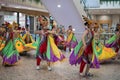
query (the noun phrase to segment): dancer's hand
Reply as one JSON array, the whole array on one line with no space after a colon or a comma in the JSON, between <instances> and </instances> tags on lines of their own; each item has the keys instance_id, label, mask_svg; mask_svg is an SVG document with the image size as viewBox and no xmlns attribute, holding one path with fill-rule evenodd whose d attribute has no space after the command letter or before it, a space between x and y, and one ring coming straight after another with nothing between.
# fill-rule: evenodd
<instances>
[{"instance_id":1,"label":"dancer's hand","mask_svg":"<svg viewBox=\"0 0 120 80\"><path fill-rule=\"evenodd\" d=\"M85 50L86 46L86 44L83 45L83 50Z\"/></svg>"},{"instance_id":2,"label":"dancer's hand","mask_svg":"<svg viewBox=\"0 0 120 80\"><path fill-rule=\"evenodd\" d=\"M44 32L44 34L48 34L50 32L46 31L48 32Z\"/></svg>"}]
</instances>

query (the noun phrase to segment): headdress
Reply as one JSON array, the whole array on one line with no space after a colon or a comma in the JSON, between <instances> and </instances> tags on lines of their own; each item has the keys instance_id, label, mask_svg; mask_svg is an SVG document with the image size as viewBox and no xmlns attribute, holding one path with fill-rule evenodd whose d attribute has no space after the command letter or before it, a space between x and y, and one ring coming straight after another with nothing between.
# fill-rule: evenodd
<instances>
[{"instance_id":1,"label":"headdress","mask_svg":"<svg viewBox=\"0 0 120 80\"><path fill-rule=\"evenodd\" d=\"M12 28L13 26L14 25L10 24L9 23L8 28Z\"/></svg>"},{"instance_id":2,"label":"headdress","mask_svg":"<svg viewBox=\"0 0 120 80\"><path fill-rule=\"evenodd\" d=\"M99 28L99 25L96 21L94 27L95 28Z\"/></svg>"},{"instance_id":3,"label":"headdress","mask_svg":"<svg viewBox=\"0 0 120 80\"><path fill-rule=\"evenodd\" d=\"M42 27L46 27L48 24L48 19L44 16L40 16L38 19L40 23L42 26Z\"/></svg>"},{"instance_id":4,"label":"headdress","mask_svg":"<svg viewBox=\"0 0 120 80\"><path fill-rule=\"evenodd\" d=\"M93 23L93 21L89 19L83 15L82 14L83 20L86 22L83 24L88 25L89 25Z\"/></svg>"},{"instance_id":5,"label":"headdress","mask_svg":"<svg viewBox=\"0 0 120 80\"><path fill-rule=\"evenodd\" d=\"M0 32L4 32L5 30L5 28L1 27L0 28Z\"/></svg>"}]
</instances>

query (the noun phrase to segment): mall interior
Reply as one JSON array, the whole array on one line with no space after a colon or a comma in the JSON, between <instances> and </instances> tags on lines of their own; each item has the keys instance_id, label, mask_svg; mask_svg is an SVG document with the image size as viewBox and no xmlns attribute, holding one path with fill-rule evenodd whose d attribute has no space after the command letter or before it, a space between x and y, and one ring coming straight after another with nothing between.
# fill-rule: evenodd
<instances>
[{"instance_id":1,"label":"mall interior","mask_svg":"<svg viewBox=\"0 0 120 80\"><path fill-rule=\"evenodd\" d=\"M120 50L119 52L120 44L120 16L120 0L0 0L0 57L0 80L109 80L120 80L120 73L119 68L120 60ZM86 44L89 48L93 48L92 53L95 54L94 56L98 58L98 62L100 62L100 69L90 70L96 76L92 76L86 73L87 77L88 78L81 76L79 69L80 64L78 58L83 57L82 52L84 55L84 48L86 51ZM92 33L91 28L87 26L90 25L94 26L96 23L98 32L97 39L95 43L94 39L88 36L90 30L90 36ZM42 60L44 60L52 62L52 70L48 62L48 71L46 68L47 64L43 61L42 66L42 70L36 71L41 68L38 66ZM59 63L53 64L54 61L60 60L66 56L64 63ZM88 46L89 39L87 38L93 39L91 43L92 46ZM39 53L41 54L43 51L45 55L42 54L42 58L43 57L48 59L41 59L41 56ZM51 59L57 56L60 56L60 59ZM72 66L73 64L77 64L78 61L78 66ZM87 35L86 40L82 39L86 36L83 35ZM89 58L87 60L86 64L89 64ZM53 34L53 37L49 36L49 34ZM47 42L42 44L45 39ZM84 32L88 29L88 33ZM3 67L7 65L11 67ZM46 31L44 33L44 27ZM64 53L63 57L61 53ZM117 60L115 59L117 54ZM36 60L37 62L37 68L36 65ZM21 61L18 63L19 59ZM72 59L77 58L74 60Z\"/></svg>"},{"instance_id":2,"label":"mall interior","mask_svg":"<svg viewBox=\"0 0 120 80\"><path fill-rule=\"evenodd\" d=\"M65 29L67 29L69 25L72 25L75 31L76 35L78 38L79 41L81 37L77 36L82 34L84 27L84 22L81 16L83 15L89 17L89 18L94 20L98 22L100 27L103 31L105 34L101 35L103 36L105 35L110 36L114 32L116 25L119 25L120 21L120 16L119 5L120 1L118 0L73 0L73 2L63 2L62 0L58 0L49 2L45 2L41 0L0 0L0 25L1 25L6 22L13 23L14 21L19 24L20 24L20 27L24 27L28 24L30 27L30 32L33 33L37 29L36 26L39 26L39 21L37 20L39 16L43 15L47 17L48 19L51 15L53 17L56 23L55 24L59 26L61 25L65 26Z\"/></svg>"}]
</instances>

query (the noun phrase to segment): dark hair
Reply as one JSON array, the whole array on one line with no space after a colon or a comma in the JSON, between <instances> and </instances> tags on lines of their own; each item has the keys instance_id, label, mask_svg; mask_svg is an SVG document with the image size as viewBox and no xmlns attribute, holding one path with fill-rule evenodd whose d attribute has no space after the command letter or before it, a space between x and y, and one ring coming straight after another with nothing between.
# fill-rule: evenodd
<instances>
[{"instance_id":1,"label":"dark hair","mask_svg":"<svg viewBox=\"0 0 120 80\"><path fill-rule=\"evenodd\" d=\"M115 30L115 31L119 31L119 27L117 26Z\"/></svg>"},{"instance_id":2,"label":"dark hair","mask_svg":"<svg viewBox=\"0 0 120 80\"><path fill-rule=\"evenodd\" d=\"M117 31L119 31L119 29L114 30Z\"/></svg>"},{"instance_id":3,"label":"dark hair","mask_svg":"<svg viewBox=\"0 0 120 80\"><path fill-rule=\"evenodd\" d=\"M88 26L88 22L85 22L84 25L87 26Z\"/></svg>"},{"instance_id":4,"label":"dark hair","mask_svg":"<svg viewBox=\"0 0 120 80\"><path fill-rule=\"evenodd\" d=\"M73 26L71 25L68 26L69 28Z\"/></svg>"},{"instance_id":5,"label":"dark hair","mask_svg":"<svg viewBox=\"0 0 120 80\"><path fill-rule=\"evenodd\" d=\"M29 26L27 23L25 27L28 28Z\"/></svg>"},{"instance_id":6,"label":"dark hair","mask_svg":"<svg viewBox=\"0 0 120 80\"><path fill-rule=\"evenodd\" d=\"M3 27L5 24L2 24Z\"/></svg>"}]
</instances>

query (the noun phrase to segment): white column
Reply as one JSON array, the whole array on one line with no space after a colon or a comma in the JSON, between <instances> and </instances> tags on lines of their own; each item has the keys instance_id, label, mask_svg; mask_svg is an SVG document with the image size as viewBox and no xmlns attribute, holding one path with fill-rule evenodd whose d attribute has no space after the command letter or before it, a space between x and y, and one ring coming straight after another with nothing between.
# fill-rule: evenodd
<instances>
[{"instance_id":1,"label":"white column","mask_svg":"<svg viewBox=\"0 0 120 80\"><path fill-rule=\"evenodd\" d=\"M4 22L4 13L2 12L0 12L0 24L1 26Z\"/></svg>"},{"instance_id":2,"label":"white column","mask_svg":"<svg viewBox=\"0 0 120 80\"><path fill-rule=\"evenodd\" d=\"M116 27L116 24L119 24L119 15L113 15L112 18L112 27Z\"/></svg>"},{"instance_id":3,"label":"white column","mask_svg":"<svg viewBox=\"0 0 120 80\"><path fill-rule=\"evenodd\" d=\"M34 19L34 31L38 29L36 28L37 26L37 20L35 16Z\"/></svg>"},{"instance_id":4,"label":"white column","mask_svg":"<svg viewBox=\"0 0 120 80\"><path fill-rule=\"evenodd\" d=\"M0 15L0 27L4 22L4 16L2 15Z\"/></svg>"}]
</instances>

